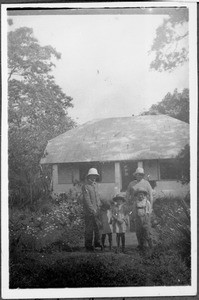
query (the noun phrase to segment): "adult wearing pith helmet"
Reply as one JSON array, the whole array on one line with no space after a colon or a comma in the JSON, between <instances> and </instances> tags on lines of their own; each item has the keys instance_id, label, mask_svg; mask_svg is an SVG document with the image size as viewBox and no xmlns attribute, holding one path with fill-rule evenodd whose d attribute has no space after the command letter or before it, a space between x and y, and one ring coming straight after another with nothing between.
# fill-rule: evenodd
<instances>
[{"instance_id":1,"label":"adult wearing pith helmet","mask_svg":"<svg viewBox=\"0 0 199 300\"><path fill-rule=\"evenodd\" d=\"M84 184L82 188L83 198L83 202L85 221L85 246L86 250L91 251L93 251L95 247L100 247L101 249L100 234L100 228L99 212L101 203L100 198L99 192L98 191L98 187L96 182L100 175L99 174L96 168L90 168L86 177L86 183Z\"/></svg>"},{"instance_id":2,"label":"adult wearing pith helmet","mask_svg":"<svg viewBox=\"0 0 199 300\"><path fill-rule=\"evenodd\" d=\"M153 205L153 191L149 181L144 178L145 177L145 173L143 168L142 167L138 167L134 173L135 178L136 179L129 183L127 190L127 198L130 203L133 203L135 200L135 193L137 189L142 188L146 190L148 194L148 200L149 200L151 204L151 208Z\"/></svg>"}]
</instances>

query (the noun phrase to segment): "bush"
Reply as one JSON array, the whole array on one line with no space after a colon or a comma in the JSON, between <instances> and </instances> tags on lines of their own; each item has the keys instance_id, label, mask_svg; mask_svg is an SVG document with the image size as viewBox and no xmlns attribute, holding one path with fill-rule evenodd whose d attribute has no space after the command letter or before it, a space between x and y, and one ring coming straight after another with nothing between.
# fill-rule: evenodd
<instances>
[{"instance_id":1,"label":"bush","mask_svg":"<svg viewBox=\"0 0 199 300\"><path fill-rule=\"evenodd\" d=\"M84 234L84 227L82 207L75 196L72 192L58 196L46 203L48 209L42 211L39 206L35 211L25 210L15 210L10 212L10 243L11 247L10 272L10 288L43 288L66 287L104 287L127 286L154 286L189 285L191 276L190 261L190 218L189 201L185 202L177 198L169 198L159 199L154 203L153 228L158 234L159 238L156 245L151 253L140 253L131 248L126 255L107 252L88 253L76 252L70 250L80 249Z\"/></svg>"},{"instance_id":2,"label":"bush","mask_svg":"<svg viewBox=\"0 0 199 300\"><path fill-rule=\"evenodd\" d=\"M157 199L154 205L154 210L156 217L156 223L157 221L156 229L159 235L159 243L166 249L177 248L183 259L184 259L188 266L190 266L191 260L190 261L191 247L191 243L190 220L190 208L188 198L185 202L183 199L175 197L171 198L165 198Z\"/></svg>"},{"instance_id":3,"label":"bush","mask_svg":"<svg viewBox=\"0 0 199 300\"><path fill-rule=\"evenodd\" d=\"M42 206L42 210L38 207L36 211L32 211L28 209L24 210L12 209L10 211L10 250L11 256L21 251L41 251L66 250L70 250L74 248L80 247L82 239L84 235L84 227L82 207L75 198L71 197L71 192L69 195L65 194L57 197L54 199L49 199L48 205Z\"/></svg>"}]
</instances>

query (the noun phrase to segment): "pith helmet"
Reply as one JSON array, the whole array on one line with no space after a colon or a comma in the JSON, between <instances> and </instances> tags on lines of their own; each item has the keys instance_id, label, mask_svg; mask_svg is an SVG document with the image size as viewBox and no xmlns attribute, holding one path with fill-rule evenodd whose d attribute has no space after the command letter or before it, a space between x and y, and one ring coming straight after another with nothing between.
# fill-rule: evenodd
<instances>
[{"instance_id":1,"label":"pith helmet","mask_svg":"<svg viewBox=\"0 0 199 300\"><path fill-rule=\"evenodd\" d=\"M142 167L138 167L134 173L134 175L139 174L145 175L144 174L144 169Z\"/></svg>"},{"instance_id":2,"label":"pith helmet","mask_svg":"<svg viewBox=\"0 0 199 300\"><path fill-rule=\"evenodd\" d=\"M148 193L148 192L145 188L139 187L141 188L137 188L134 193L135 196L139 194L140 193L144 193L146 196Z\"/></svg>"},{"instance_id":3,"label":"pith helmet","mask_svg":"<svg viewBox=\"0 0 199 300\"><path fill-rule=\"evenodd\" d=\"M113 201L116 202L119 200L122 200L124 203L126 201L125 196L122 194L121 193L117 194L117 195L113 197Z\"/></svg>"},{"instance_id":4,"label":"pith helmet","mask_svg":"<svg viewBox=\"0 0 199 300\"><path fill-rule=\"evenodd\" d=\"M87 176L92 175L100 176L98 173L97 169L95 168L90 168L88 172Z\"/></svg>"}]
</instances>

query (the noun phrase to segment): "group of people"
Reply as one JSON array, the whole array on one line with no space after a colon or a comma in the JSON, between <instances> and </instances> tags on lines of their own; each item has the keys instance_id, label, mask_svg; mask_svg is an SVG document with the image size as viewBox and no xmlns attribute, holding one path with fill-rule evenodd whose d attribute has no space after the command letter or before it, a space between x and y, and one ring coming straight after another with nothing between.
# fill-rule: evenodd
<instances>
[{"instance_id":1,"label":"group of people","mask_svg":"<svg viewBox=\"0 0 199 300\"><path fill-rule=\"evenodd\" d=\"M82 188L85 220L85 247L87 251L93 251L98 247L104 250L106 237L108 237L109 249L112 250L112 238L114 232L116 235L116 246L117 244L116 252L120 251L125 252L125 233L129 225L129 219L133 218L135 224L135 228L138 244L138 249L143 250L146 246L153 248L151 234L151 215L153 203L153 195L150 183L144 179L144 168L138 167L134 174L135 178L136 179L129 183L126 194L121 193L116 195L110 200L101 200L98 190L97 180L99 177L98 169L92 168L88 171L86 181Z\"/></svg>"}]
</instances>

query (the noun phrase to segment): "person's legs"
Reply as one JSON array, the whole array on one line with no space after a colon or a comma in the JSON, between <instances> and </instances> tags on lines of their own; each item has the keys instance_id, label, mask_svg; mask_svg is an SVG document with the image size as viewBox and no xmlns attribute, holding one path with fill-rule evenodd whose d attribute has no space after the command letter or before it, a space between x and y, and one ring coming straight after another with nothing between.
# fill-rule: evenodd
<instances>
[{"instance_id":1,"label":"person's legs","mask_svg":"<svg viewBox=\"0 0 199 300\"><path fill-rule=\"evenodd\" d=\"M112 250L112 233L109 233L108 235L109 245L109 249Z\"/></svg>"},{"instance_id":2,"label":"person's legs","mask_svg":"<svg viewBox=\"0 0 199 300\"><path fill-rule=\"evenodd\" d=\"M143 226L143 236L145 241L148 242L149 248L152 248L153 246L151 235L151 226L150 217L151 219L150 215L146 215L144 219Z\"/></svg>"},{"instance_id":3,"label":"person's legs","mask_svg":"<svg viewBox=\"0 0 199 300\"><path fill-rule=\"evenodd\" d=\"M125 233L121 233L121 237L122 247L122 252L126 251L125 250Z\"/></svg>"},{"instance_id":4,"label":"person's legs","mask_svg":"<svg viewBox=\"0 0 199 300\"><path fill-rule=\"evenodd\" d=\"M142 222L141 217L137 216L136 217L136 223L135 221L136 229L136 235L138 243L138 248L142 248L143 246L143 237L142 226Z\"/></svg>"},{"instance_id":5,"label":"person's legs","mask_svg":"<svg viewBox=\"0 0 199 300\"><path fill-rule=\"evenodd\" d=\"M92 250L93 248L92 244L93 238L93 232L94 228L93 223L93 218L89 216L85 216L85 248L88 250Z\"/></svg>"},{"instance_id":6,"label":"person's legs","mask_svg":"<svg viewBox=\"0 0 199 300\"><path fill-rule=\"evenodd\" d=\"M140 249L143 250L145 245L144 230L143 225L141 225L140 232Z\"/></svg>"},{"instance_id":7,"label":"person's legs","mask_svg":"<svg viewBox=\"0 0 199 300\"><path fill-rule=\"evenodd\" d=\"M101 241L101 236L100 231L96 222L94 218L94 245L95 247L99 247L102 248Z\"/></svg>"},{"instance_id":8,"label":"person's legs","mask_svg":"<svg viewBox=\"0 0 199 300\"><path fill-rule=\"evenodd\" d=\"M106 234L102 234L102 246L104 249L105 245Z\"/></svg>"},{"instance_id":9,"label":"person's legs","mask_svg":"<svg viewBox=\"0 0 199 300\"><path fill-rule=\"evenodd\" d=\"M117 251L119 251L120 243L120 234L118 233L116 233L116 239L117 247Z\"/></svg>"}]
</instances>

